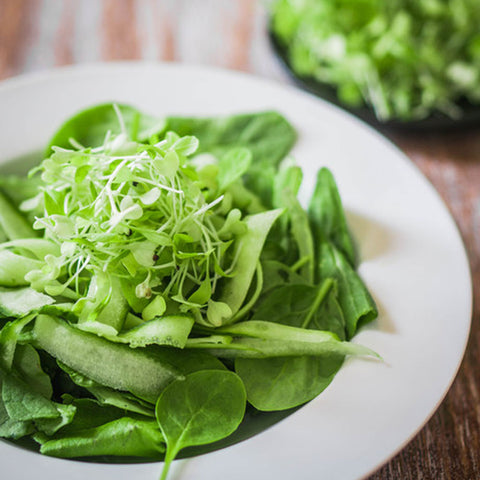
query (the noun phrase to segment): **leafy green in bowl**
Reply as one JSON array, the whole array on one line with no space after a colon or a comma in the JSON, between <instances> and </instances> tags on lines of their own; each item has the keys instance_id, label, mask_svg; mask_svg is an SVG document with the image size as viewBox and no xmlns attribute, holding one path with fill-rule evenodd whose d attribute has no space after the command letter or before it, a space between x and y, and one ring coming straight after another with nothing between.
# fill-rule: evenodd
<instances>
[{"instance_id":1,"label":"leafy green in bowl","mask_svg":"<svg viewBox=\"0 0 480 480\"><path fill-rule=\"evenodd\" d=\"M192 455L241 441L272 425L321 393L330 384L346 356L378 356L369 349L350 341L361 325L377 317L376 305L356 271L357 257L332 172L322 167L307 211L297 199L303 173L287 155L297 137L292 126L276 111L217 118L150 117L127 105L104 104L90 108L71 117L55 134L45 150L45 159L25 176L0 176L0 436L30 447L34 444L41 454L64 458L99 459L103 461L165 460L164 479L172 460L179 455Z\"/></svg>"}]
</instances>

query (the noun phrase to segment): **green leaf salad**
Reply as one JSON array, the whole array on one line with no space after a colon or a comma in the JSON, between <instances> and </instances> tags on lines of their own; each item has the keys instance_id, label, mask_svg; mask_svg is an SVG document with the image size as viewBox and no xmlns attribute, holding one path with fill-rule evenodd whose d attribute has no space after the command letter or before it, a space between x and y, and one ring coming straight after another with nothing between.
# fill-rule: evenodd
<instances>
[{"instance_id":1,"label":"green leaf salad","mask_svg":"<svg viewBox=\"0 0 480 480\"><path fill-rule=\"evenodd\" d=\"M370 349L350 342L359 327L377 316L375 303L356 271L357 257L332 173L320 168L316 187L307 210L296 200L303 173L287 155L297 137L291 125L275 111L216 118L149 117L129 106L107 104L93 107L71 117L54 135L45 152L45 159L25 177L0 176L0 436L39 450L43 454L65 458L92 458L115 462L115 458L166 459L164 475L178 453L195 454L199 445L212 444L214 449L251 436L320 394L330 383L347 355L376 356Z\"/></svg>"},{"instance_id":2,"label":"green leaf salad","mask_svg":"<svg viewBox=\"0 0 480 480\"><path fill-rule=\"evenodd\" d=\"M311 78L335 88L340 101L349 107L370 106L380 120L415 120L424 118L435 112L441 112L453 118L461 118L462 112L457 103L463 100L478 105L480 101L480 3L476 0L273 0L271 10L271 27L275 36L287 50L289 63L296 74L305 78Z\"/></svg>"}]
</instances>

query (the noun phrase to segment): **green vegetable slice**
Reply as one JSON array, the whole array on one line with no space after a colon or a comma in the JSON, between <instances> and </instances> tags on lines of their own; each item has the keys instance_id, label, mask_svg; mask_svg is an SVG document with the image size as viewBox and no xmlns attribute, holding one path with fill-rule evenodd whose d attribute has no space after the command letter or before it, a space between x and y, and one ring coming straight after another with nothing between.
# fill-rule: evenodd
<instances>
[{"instance_id":1,"label":"green vegetable slice","mask_svg":"<svg viewBox=\"0 0 480 480\"><path fill-rule=\"evenodd\" d=\"M175 379L181 377L177 370L167 363L141 350L132 349L125 345L115 344L97 336L78 330L62 321L46 315L39 315L35 322L34 331L35 341L38 346L71 368L101 384L115 389L129 391L143 399L154 403L164 388Z\"/></svg>"},{"instance_id":2,"label":"green vegetable slice","mask_svg":"<svg viewBox=\"0 0 480 480\"><path fill-rule=\"evenodd\" d=\"M0 285L6 287L12 287L25 286L29 284L29 281L25 278L28 273L34 270L40 269L43 265L43 263L39 261L19 255L13 253L8 250L0 250Z\"/></svg>"},{"instance_id":3,"label":"green vegetable slice","mask_svg":"<svg viewBox=\"0 0 480 480\"><path fill-rule=\"evenodd\" d=\"M246 233L238 240L237 245L238 256L235 277L224 279L218 283L222 293L219 298L219 301L229 306L231 313L230 318L220 319L214 326L230 323L244 302L251 284L265 240L275 220L283 213L283 209L277 209L247 217L245 221L248 229Z\"/></svg>"},{"instance_id":4,"label":"green vegetable slice","mask_svg":"<svg viewBox=\"0 0 480 480\"><path fill-rule=\"evenodd\" d=\"M36 291L29 287L12 289L0 288L0 316L11 317L19 317L24 316L34 311L38 311L43 307L54 303L54 299L47 295Z\"/></svg>"}]
</instances>

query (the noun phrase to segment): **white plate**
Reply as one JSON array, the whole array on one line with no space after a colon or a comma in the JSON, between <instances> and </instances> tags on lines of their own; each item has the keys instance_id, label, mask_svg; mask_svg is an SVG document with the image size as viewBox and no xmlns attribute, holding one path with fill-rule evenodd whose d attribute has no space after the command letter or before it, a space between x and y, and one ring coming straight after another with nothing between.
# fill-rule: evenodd
<instances>
[{"instance_id":1,"label":"white plate","mask_svg":"<svg viewBox=\"0 0 480 480\"><path fill-rule=\"evenodd\" d=\"M379 305L380 319L360 332L356 340L374 349L384 357L385 363L361 360L349 361L322 395L290 417L254 438L223 450L185 461L176 462L172 478L185 480L308 479L346 480L363 478L398 452L426 422L441 402L457 371L466 345L471 317L471 282L465 251L455 225L436 192L405 156L373 130L336 108L305 93L237 73L178 65L124 63L70 68L7 81L0 88L0 158L2 162L41 148L58 125L75 111L92 104L111 100L130 103L147 112L161 116L165 114L209 115L269 109L279 110L291 121L300 135L294 154L305 173L305 191L311 190L316 170L324 164L334 171L352 226L360 245L363 261L360 271ZM98 480L157 479L160 464L101 465L46 458L0 441L1 474L10 480L34 478L41 480L83 480L87 478Z\"/></svg>"}]
</instances>

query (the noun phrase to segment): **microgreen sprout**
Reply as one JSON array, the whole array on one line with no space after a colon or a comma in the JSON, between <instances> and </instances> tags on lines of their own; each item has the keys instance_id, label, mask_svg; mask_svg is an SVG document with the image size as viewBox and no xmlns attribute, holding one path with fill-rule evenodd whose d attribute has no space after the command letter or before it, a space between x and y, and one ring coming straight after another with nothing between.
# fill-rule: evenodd
<instances>
[{"instance_id":1,"label":"microgreen sprout","mask_svg":"<svg viewBox=\"0 0 480 480\"><path fill-rule=\"evenodd\" d=\"M189 157L195 153L199 142L193 137L181 137L169 131L163 140L150 144L135 143L128 138L123 127L121 134L115 136L109 133L101 147L92 149L84 148L74 142L78 149L53 148L53 154L42 163L40 170L43 183L40 202L27 201L23 209L36 209L39 202L43 211L36 219L34 228L45 231L45 236L62 247L61 255L53 258L41 272L30 272L30 279L35 288L59 292L70 286L80 295L85 294L91 276L99 272L122 278L138 298L149 298L153 295L171 294L181 311L206 308L220 277L227 275L234 266L235 257L229 258L226 254L231 243L224 233L241 222L238 209L235 216L224 217L216 211L224 199L216 190L202 181ZM208 282L210 295L197 296L195 301L188 300L204 282ZM223 228L215 229L211 217L215 215Z\"/></svg>"}]
</instances>

